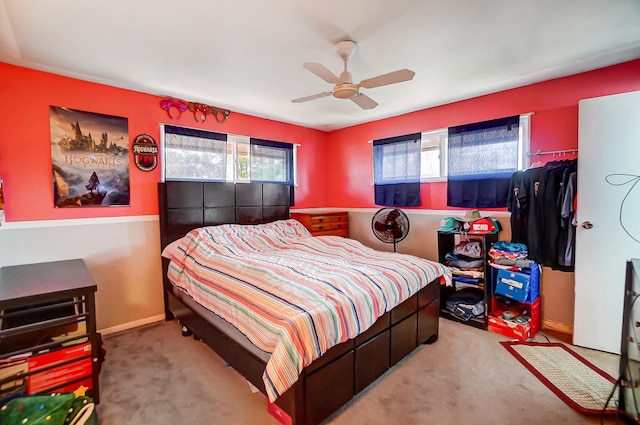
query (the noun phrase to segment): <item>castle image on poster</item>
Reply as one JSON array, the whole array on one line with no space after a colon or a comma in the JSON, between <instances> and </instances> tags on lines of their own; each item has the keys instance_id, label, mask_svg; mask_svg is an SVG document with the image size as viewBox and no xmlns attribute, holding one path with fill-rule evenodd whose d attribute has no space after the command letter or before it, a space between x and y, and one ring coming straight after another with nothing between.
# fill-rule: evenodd
<instances>
[{"instance_id":1,"label":"castle image on poster","mask_svg":"<svg viewBox=\"0 0 640 425\"><path fill-rule=\"evenodd\" d=\"M52 161L52 177L55 207L112 206L129 206L130 198L129 171L128 122L126 118L50 106L51 143Z\"/></svg>"}]
</instances>

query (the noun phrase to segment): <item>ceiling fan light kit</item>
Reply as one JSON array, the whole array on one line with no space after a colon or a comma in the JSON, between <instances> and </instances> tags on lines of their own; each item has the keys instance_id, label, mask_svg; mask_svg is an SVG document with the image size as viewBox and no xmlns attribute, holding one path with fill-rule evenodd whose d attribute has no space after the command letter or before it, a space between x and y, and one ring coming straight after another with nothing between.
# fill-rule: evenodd
<instances>
[{"instance_id":1,"label":"ceiling fan light kit","mask_svg":"<svg viewBox=\"0 0 640 425\"><path fill-rule=\"evenodd\" d=\"M345 40L336 44L336 51L343 61L344 66L342 72L339 77L323 65L316 63L305 63L303 67L330 84L335 84L331 92L324 92L291 100L294 103L300 103L317 99L331 95L339 99L350 99L363 109L371 109L379 105L372 99L366 95L360 92L360 88L373 88L411 80L416 73L407 69L403 69L384 74L371 78L363 80L358 84L352 83L352 75L347 68L347 62L353 55L357 47L356 42L349 40Z\"/></svg>"},{"instance_id":2,"label":"ceiling fan light kit","mask_svg":"<svg viewBox=\"0 0 640 425\"><path fill-rule=\"evenodd\" d=\"M354 84L348 83L338 83L334 88L332 92L333 96L340 99L349 99L357 95L358 95L358 86Z\"/></svg>"}]
</instances>

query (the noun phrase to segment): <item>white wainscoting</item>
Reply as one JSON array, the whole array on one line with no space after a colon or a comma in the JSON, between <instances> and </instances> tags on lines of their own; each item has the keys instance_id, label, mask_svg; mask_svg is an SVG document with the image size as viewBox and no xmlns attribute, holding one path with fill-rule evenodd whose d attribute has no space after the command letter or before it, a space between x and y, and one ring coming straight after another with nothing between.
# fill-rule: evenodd
<instances>
[{"instance_id":1,"label":"white wainscoting","mask_svg":"<svg viewBox=\"0 0 640 425\"><path fill-rule=\"evenodd\" d=\"M3 223L0 229L0 266L5 266L83 258L97 283L96 310L98 330L115 331L162 319L163 312L162 275L161 266L158 215L147 216Z\"/></svg>"},{"instance_id":2,"label":"white wainscoting","mask_svg":"<svg viewBox=\"0 0 640 425\"><path fill-rule=\"evenodd\" d=\"M0 228L0 266L83 258L87 264L97 284L96 305L98 329L104 333L111 333L154 322L163 319L163 303L158 216L148 216L4 223ZM443 216L464 215L464 211L406 210L411 228L407 238L398 244L398 252L414 255L437 261L437 244L436 231ZM392 251L393 245L380 242L371 231L371 219L378 208L352 209L325 208L321 209L295 210L301 212L348 210L349 214L350 237L376 249ZM503 229L501 239L510 240L509 213L496 212L491 214L501 222Z\"/></svg>"}]
</instances>

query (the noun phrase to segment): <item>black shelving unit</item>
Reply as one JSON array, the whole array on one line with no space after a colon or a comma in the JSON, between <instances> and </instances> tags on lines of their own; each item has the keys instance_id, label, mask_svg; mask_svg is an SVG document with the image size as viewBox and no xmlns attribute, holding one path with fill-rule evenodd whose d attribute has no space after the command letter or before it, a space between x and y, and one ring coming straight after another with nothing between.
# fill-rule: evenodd
<instances>
[{"instance_id":1,"label":"black shelving unit","mask_svg":"<svg viewBox=\"0 0 640 425\"><path fill-rule=\"evenodd\" d=\"M438 261L445 264L445 257L447 253L451 253L456 245L462 241L469 240L475 240L480 241L482 247L484 271L484 279L478 286L478 291L483 291L484 299L484 309L485 313L482 318L471 318L466 321L454 315L446 309L446 300L459 289L454 281L453 287L441 286L441 298L440 313L441 317L452 320L481 329L487 330L488 324L488 312L491 310L492 294L493 289L490 281L491 275L488 252L492 244L498 241L498 234L475 235L471 235L460 232L444 232L438 231Z\"/></svg>"}]
</instances>

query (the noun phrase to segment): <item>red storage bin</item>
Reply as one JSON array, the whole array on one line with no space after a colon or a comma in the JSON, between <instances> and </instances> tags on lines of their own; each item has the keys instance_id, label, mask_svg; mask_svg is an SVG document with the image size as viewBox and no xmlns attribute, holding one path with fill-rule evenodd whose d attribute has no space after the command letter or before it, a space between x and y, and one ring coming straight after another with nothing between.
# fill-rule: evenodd
<instances>
[{"instance_id":1,"label":"red storage bin","mask_svg":"<svg viewBox=\"0 0 640 425\"><path fill-rule=\"evenodd\" d=\"M28 393L31 394L54 388L56 392L74 391L81 386L91 389L93 385L92 374L92 369L93 365L91 356L92 352L91 342L68 347L58 350L28 358L28 370L32 373L28 378ZM66 385L61 385L71 381L73 383Z\"/></svg>"},{"instance_id":2,"label":"red storage bin","mask_svg":"<svg viewBox=\"0 0 640 425\"><path fill-rule=\"evenodd\" d=\"M529 339L534 337L541 327L541 297L537 297L532 303L514 303L511 305L507 305L494 297L492 301L493 308L488 317L488 330L522 341ZM527 315L531 318L529 322L522 324L516 322L512 320L506 320L502 318L502 313L507 310L518 313L518 315Z\"/></svg>"},{"instance_id":3,"label":"red storage bin","mask_svg":"<svg viewBox=\"0 0 640 425\"><path fill-rule=\"evenodd\" d=\"M266 399L268 413L270 414L283 425L292 425L293 422L291 417L278 405L269 401L268 396Z\"/></svg>"}]
</instances>

